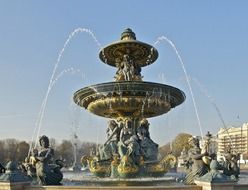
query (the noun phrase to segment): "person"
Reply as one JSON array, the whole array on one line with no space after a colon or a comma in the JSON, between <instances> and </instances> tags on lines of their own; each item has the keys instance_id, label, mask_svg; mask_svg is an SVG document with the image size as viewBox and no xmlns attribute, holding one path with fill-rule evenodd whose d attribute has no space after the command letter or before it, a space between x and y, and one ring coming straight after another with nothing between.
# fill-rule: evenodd
<instances>
[{"instance_id":1,"label":"person","mask_svg":"<svg viewBox=\"0 0 248 190\"><path fill-rule=\"evenodd\" d=\"M58 161L56 161L55 165L53 161L54 153L54 149L52 149L49 145L49 140L47 136L44 135L40 137L39 141L41 148L37 155L34 156L34 157L36 161L35 167L36 169L36 173L39 184L44 185L59 185L61 180L63 179L63 175L61 171L59 170L64 166Z\"/></svg>"},{"instance_id":2,"label":"person","mask_svg":"<svg viewBox=\"0 0 248 190\"><path fill-rule=\"evenodd\" d=\"M192 185L195 184L193 180L204 175L208 172L208 166L204 163L203 158L204 156L208 156L208 154L205 150L202 154L199 144L199 140L195 137L190 137L188 141L192 148L189 149L188 154L188 162L192 164L188 172L185 177L184 182L184 184L188 185Z\"/></svg>"}]
</instances>

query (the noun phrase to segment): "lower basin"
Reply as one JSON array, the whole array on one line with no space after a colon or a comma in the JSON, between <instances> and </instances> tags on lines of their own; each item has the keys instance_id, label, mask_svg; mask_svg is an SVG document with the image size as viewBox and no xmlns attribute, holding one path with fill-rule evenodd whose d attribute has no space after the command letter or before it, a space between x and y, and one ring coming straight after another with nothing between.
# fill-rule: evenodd
<instances>
[{"instance_id":1,"label":"lower basin","mask_svg":"<svg viewBox=\"0 0 248 190\"><path fill-rule=\"evenodd\" d=\"M64 174L63 185L68 186L72 185L79 186L87 186L91 187L93 186L98 187L102 186L103 187L114 186L118 187L123 186L183 186L182 182L181 184L175 181L183 175L181 174L177 174L173 173L164 175L166 176L160 177L151 177L131 178L124 179L122 178L100 178L93 176L87 172L82 174L83 173L71 173L65 172Z\"/></svg>"},{"instance_id":2,"label":"lower basin","mask_svg":"<svg viewBox=\"0 0 248 190\"><path fill-rule=\"evenodd\" d=\"M168 112L172 108L177 106L184 102L185 98L184 92L177 88L168 85L156 83L139 81L123 81L121 82L115 82L103 83L89 86L81 89L74 93L74 102L84 108L95 114L100 116L109 118L130 117L141 117L148 118L158 116Z\"/></svg>"}]
</instances>

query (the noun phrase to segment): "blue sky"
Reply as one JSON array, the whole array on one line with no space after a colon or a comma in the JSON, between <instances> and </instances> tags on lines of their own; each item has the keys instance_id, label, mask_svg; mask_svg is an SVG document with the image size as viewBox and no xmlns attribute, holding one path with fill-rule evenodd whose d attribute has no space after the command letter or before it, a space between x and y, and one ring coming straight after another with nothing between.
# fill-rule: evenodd
<instances>
[{"instance_id":1,"label":"blue sky","mask_svg":"<svg viewBox=\"0 0 248 190\"><path fill-rule=\"evenodd\" d=\"M0 117L0 139L11 138L23 139L28 141L32 139L39 111L45 96L52 73L60 52L70 33L79 28L90 29L102 46L118 40L122 31L129 26L136 34L138 40L153 44L161 36L166 36L176 45L189 75L204 135L208 130L215 134L223 125L213 104L217 105L226 124L237 126L247 121L248 105L247 73L248 69L248 22L248 2L244 0L234 1L222 0L216 1L212 0L206 1L193 0L187 1L169 0L145 1L120 1L114 0L98 1L94 0L86 1L63 1L59 0L49 1L15 1L1 0L0 5ZM104 142L107 119L103 119L88 113L74 105L71 99L74 92L85 86L113 80L115 69L102 63L98 57L99 47L88 33L82 32L73 37L64 51L55 74L55 78L62 72L66 72L57 81L50 92L47 102L40 133L58 139L70 139L74 126L78 126L77 132L80 140ZM200 131L188 86L187 86L184 73L175 52L169 44L164 41L155 46L159 52L159 58L155 63L143 69L144 80L172 85L184 91L187 97L185 103L166 114L149 120L151 124L150 132L154 141L160 144L164 144L181 132L185 132L200 136Z\"/></svg>"}]
</instances>

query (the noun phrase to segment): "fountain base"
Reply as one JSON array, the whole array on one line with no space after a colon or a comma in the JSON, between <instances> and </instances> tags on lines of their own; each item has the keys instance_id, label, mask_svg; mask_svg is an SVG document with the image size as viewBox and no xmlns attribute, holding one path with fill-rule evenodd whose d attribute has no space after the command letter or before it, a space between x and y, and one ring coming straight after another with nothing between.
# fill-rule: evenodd
<instances>
[{"instance_id":1,"label":"fountain base","mask_svg":"<svg viewBox=\"0 0 248 190\"><path fill-rule=\"evenodd\" d=\"M159 161L149 162L145 162L141 159L139 163L134 163L132 159L131 158L127 156L123 156L121 160L114 159L113 161L108 160L104 161L103 160L99 160L95 157L86 156L82 157L82 163L88 163L90 172L96 176L102 178L106 177L121 178L130 178L151 177L159 177L164 176L165 173L176 164L176 158L172 155L168 155L163 159Z\"/></svg>"}]
</instances>

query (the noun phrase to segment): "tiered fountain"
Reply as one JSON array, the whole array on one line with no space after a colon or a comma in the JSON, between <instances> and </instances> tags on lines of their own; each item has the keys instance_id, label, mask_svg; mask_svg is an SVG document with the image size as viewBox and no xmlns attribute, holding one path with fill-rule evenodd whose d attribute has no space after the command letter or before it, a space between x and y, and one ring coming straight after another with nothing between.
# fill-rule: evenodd
<instances>
[{"instance_id":1,"label":"tiered fountain","mask_svg":"<svg viewBox=\"0 0 248 190\"><path fill-rule=\"evenodd\" d=\"M143 81L143 77L141 74L141 68L149 65L155 62L158 57L158 51L150 45L136 40L135 33L130 29L126 29L121 35L121 40L113 43L103 48L100 52L99 57L105 63L118 69L115 76L115 81L111 82L98 84L85 87L74 93L74 102L94 114L110 119L107 131L107 142L99 148L98 153L94 156L83 156L82 163L89 163L90 171L97 176L104 177L110 176L114 178L118 177L125 178L145 176L159 176L164 175L175 162L175 157L168 155L164 158L158 158L158 145L150 138L148 118L154 117L164 114L184 102L185 96L182 91L174 87L168 85Z\"/></svg>"}]
</instances>

